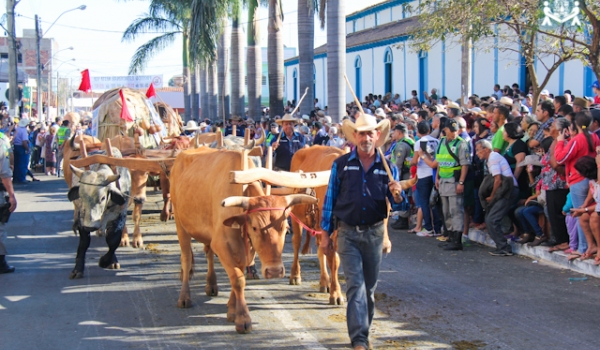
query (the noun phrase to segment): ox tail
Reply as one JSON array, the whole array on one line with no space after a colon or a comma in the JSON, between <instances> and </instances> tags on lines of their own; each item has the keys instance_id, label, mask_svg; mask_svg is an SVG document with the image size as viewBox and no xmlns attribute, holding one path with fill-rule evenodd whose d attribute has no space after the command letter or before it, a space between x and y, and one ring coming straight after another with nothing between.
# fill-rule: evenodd
<instances>
[{"instance_id":1,"label":"ox tail","mask_svg":"<svg viewBox=\"0 0 600 350\"><path fill-rule=\"evenodd\" d=\"M303 244L301 252L303 256L304 255L308 254L308 253L310 249L311 237L313 236L308 232L306 232L304 244Z\"/></svg>"}]
</instances>

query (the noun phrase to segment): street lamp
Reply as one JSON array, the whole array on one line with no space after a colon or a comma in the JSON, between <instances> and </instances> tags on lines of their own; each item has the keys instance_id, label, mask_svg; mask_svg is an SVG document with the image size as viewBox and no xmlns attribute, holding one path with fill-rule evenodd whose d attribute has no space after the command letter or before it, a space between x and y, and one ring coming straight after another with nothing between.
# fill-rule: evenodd
<instances>
[{"instance_id":1,"label":"street lamp","mask_svg":"<svg viewBox=\"0 0 600 350\"><path fill-rule=\"evenodd\" d=\"M57 117L60 113L60 110L58 104L58 96L59 70L62 65L66 63L71 64L70 62L74 61L77 59L73 58L68 60L63 61L59 61L61 62L56 69L57 76L56 80L57 84L56 100L57 104ZM48 95L47 99L48 103L48 109L50 106L50 102L52 87L52 79L51 72L49 69L48 74Z\"/></svg>"},{"instance_id":2,"label":"street lamp","mask_svg":"<svg viewBox=\"0 0 600 350\"><path fill-rule=\"evenodd\" d=\"M58 20L61 16L69 12L77 10L85 10L87 5L81 5L81 6L71 9L65 11L58 16L51 24L46 32L41 33L40 22L39 18L37 14L35 15L36 37L37 64L37 99L38 119L42 122L43 112L43 105L41 99L41 76L42 72L41 57L40 48L41 40L45 34L49 31Z\"/></svg>"},{"instance_id":3,"label":"street lamp","mask_svg":"<svg viewBox=\"0 0 600 350\"><path fill-rule=\"evenodd\" d=\"M59 98L60 92L60 87L59 70L60 66L61 66L66 63L70 64L67 60L60 65L58 66L56 74L57 78L56 77L57 87L56 98L57 114L61 115L60 114L60 96ZM76 71L81 71L79 70L81 69L77 68L69 71L63 75L66 77L70 74Z\"/></svg>"}]
</instances>

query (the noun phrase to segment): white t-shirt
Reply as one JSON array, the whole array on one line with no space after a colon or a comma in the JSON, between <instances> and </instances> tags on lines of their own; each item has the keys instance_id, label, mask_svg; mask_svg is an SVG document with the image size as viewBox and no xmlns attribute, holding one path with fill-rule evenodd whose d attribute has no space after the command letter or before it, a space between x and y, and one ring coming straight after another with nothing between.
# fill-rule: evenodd
<instances>
[{"instance_id":1,"label":"white t-shirt","mask_svg":"<svg viewBox=\"0 0 600 350\"><path fill-rule=\"evenodd\" d=\"M514 185L519 186L506 159L499 153L495 152L491 152L489 157L487 161L487 165L489 173L493 176L499 175L500 174L507 177L512 177Z\"/></svg>"},{"instance_id":2,"label":"white t-shirt","mask_svg":"<svg viewBox=\"0 0 600 350\"><path fill-rule=\"evenodd\" d=\"M439 141L429 135L426 135L418 140L414 145L414 151L416 155L421 148L421 142L427 142L427 151L431 156L435 158L435 156L439 143ZM422 179L420 178L425 178L433 175L433 170L426 162L419 158L417 165L417 178Z\"/></svg>"}]
</instances>

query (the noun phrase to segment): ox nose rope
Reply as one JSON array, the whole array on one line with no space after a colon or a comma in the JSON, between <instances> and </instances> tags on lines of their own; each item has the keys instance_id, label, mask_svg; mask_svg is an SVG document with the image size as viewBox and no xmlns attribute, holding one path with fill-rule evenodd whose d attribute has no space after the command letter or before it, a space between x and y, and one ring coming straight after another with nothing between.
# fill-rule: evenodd
<instances>
[{"instance_id":1,"label":"ox nose rope","mask_svg":"<svg viewBox=\"0 0 600 350\"><path fill-rule=\"evenodd\" d=\"M249 256L250 250L250 246L251 242L248 229L248 221L249 214L256 212L280 210L284 211L289 208L277 207L266 207L264 208L258 208L246 211L245 216L245 222L242 231L242 235L245 244L246 252ZM289 215L294 220L303 228L312 235L314 236L321 233L321 231L317 231L309 227L300 220L290 211Z\"/></svg>"}]
</instances>

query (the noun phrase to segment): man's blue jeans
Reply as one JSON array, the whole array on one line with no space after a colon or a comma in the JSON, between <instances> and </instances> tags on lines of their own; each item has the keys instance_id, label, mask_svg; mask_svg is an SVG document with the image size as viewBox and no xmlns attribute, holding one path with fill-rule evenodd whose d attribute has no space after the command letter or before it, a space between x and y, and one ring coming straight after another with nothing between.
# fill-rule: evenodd
<instances>
[{"instance_id":1,"label":"man's blue jeans","mask_svg":"<svg viewBox=\"0 0 600 350\"><path fill-rule=\"evenodd\" d=\"M538 220L538 216L544 213L544 208L540 206L535 205L516 209L515 213L521 225L526 232L533 232L538 237L542 237L544 234L542 227L540 227Z\"/></svg>"},{"instance_id":2,"label":"man's blue jeans","mask_svg":"<svg viewBox=\"0 0 600 350\"><path fill-rule=\"evenodd\" d=\"M377 284L382 255L384 228L383 224L364 231L360 231L342 224L338 230L337 249L346 280L347 288L346 294L348 302L347 307L347 324L349 336L353 346L362 345L368 347L369 330L374 314L374 294Z\"/></svg>"},{"instance_id":3,"label":"man's blue jeans","mask_svg":"<svg viewBox=\"0 0 600 350\"><path fill-rule=\"evenodd\" d=\"M585 179L581 181L570 185L570 191L573 208L578 208L582 206L588 194L589 190L589 179ZM580 217L576 217L577 221L578 240L579 244L578 247L578 251L582 254L586 252L588 247L586 239L582 228L579 221Z\"/></svg>"},{"instance_id":4,"label":"man's blue jeans","mask_svg":"<svg viewBox=\"0 0 600 350\"><path fill-rule=\"evenodd\" d=\"M434 228L436 233L441 233L442 225L442 221L436 207L430 208L429 201L432 190L434 185L433 180L433 176L423 178L419 178L416 185L417 189L417 204L419 208L421 208L423 216L424 224L423 226L425 230L431 231ZM433 224L432 221L432 212L433 214Z\"/></svg>"}]
</instances>

